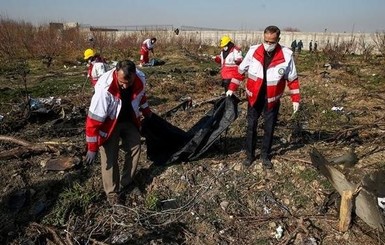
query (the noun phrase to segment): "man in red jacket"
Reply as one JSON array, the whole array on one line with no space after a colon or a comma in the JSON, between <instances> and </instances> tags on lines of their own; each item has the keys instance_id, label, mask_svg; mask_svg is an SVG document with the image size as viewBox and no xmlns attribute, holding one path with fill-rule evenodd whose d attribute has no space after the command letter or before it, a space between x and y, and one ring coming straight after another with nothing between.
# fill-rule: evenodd
<instances>
[{"instance_id":1,"label":"man in red jacket","mask_svg":"<svg viewBox=\"0 0 385 245\"><path fill-rule=\"evenodd\" d=\"M222 85L227 93L229 84L232 78L235 78L239 80L243 80L244 79L243 75L239 74L238 70L238 66L242 61L243 57L242 52L239 47L234 44L229 36L226 35L221 37L219 46L223 49L219 55L213 57L214 61L221 64L221 69Z\"/></svg>"},{"instance_id":2,"label":"man in red jacket","mask_svg":"<svg viewBox=\"0 0 385 245\"><path fill-rule=\"evenodd\" d=\"M100 147L103 186L109 202L112 205L121 203L121 190L127 187L131 182L137 167L141 150L141 144L139 131L140 125L140 119L142 114L146 117L151 116L152 113L147 103L145 92L145 76L141 71L137 70L135 64L129 60L119 61L115 68L103 74L99 79L95 86L95 92L92 98L86 122L86 140L88 148L86 157L86 161L89 165L95 160L97 152ZM123 168L120 176L118 161L119 153L119 143L122 139L122 148L125 153Z\"/></svg>"},{"instance_id":3,"label":"man in red jacket","mask_svg":"<svg viewBox=\"0 0 385 245\"><path fill-rule=\"evenodd\" d=\"M255 152L257 137L257 125L259 117L263 114L264 118L264 134L263 136L260 155L264 168L269 169L273 167L270 157L273 136L280 105L280 99L284 92L286 83L290 92L294 113L298 112L300 99L299 87L299 83L293 57L293 53L289 48L281 46L278 42L280 38L280 29L275 26L268 26L264 31L264 39L263 44L255 45L251 46L244 59L239 66L239 71L241 75L247 71L248 77L245 87L248 100L246 146L246 153L247 157L243 165L250 166L255 159ZM230 97L237 88L241 82L236 79L232 79L226 94Z\"/></svg>"},{"instance_id":4,"label":"man in red jacket","mask_svg":"<svg viewBox=\"0 0 385 245\"><path fill-rule=\"evenodd\" d=\"M141 53L140 60L140 67L144 66L149 63L149 52L151 51L154 56L154 47L157 40L155 37L154 37L146 39L142 42L141 46L140 55Z\"/></svg>"}]
</instances>

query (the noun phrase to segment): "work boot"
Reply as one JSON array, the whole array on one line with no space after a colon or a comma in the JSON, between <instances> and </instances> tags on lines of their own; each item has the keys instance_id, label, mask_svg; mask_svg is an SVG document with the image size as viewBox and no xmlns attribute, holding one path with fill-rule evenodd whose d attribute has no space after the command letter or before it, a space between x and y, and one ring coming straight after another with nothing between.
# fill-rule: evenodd
<instances>
[{"instance_id":1,"label":"work boot","mask_svg":"<svg viewBox=\"0 0 385 245\"><path fill-rule=\"evenodd\" d=\"M112 206L118 205L122 205L124 204L122 199L120 195L117 193L112 193L108 195L107 198L108 203Z\"/></svg>"},{"instance_id":2,"label":"work boot","mask_svg":"<svg viewBox=\"0 0 385 245\"><path fill-rule=\"evenodd\" d=\"M271 161L268 157L261 157L262 163L263 168L266 169L272 169L273 167L273 165Z\"/></svg>"},{"instance_id":3,"label":"work boot","mask_svg":"<svg viewBox=\"0 0 385 245\"><path fill-rule=\"evenodd\" d=\"M254 158L247 158L243 161L243 165L246 167L247 167L251 166L254 160Z\"/></svg>"}]
</instances>

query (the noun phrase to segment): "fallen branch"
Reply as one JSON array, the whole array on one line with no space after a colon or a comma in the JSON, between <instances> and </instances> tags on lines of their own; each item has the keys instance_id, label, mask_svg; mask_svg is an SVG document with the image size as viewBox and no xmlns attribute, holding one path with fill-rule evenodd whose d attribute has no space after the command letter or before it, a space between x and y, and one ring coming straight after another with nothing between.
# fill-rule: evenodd
<instances>
[{"instance_id":1,"label":"fallen branch","mask_svg":"<svg viewBox=\"0 0 385 245\"><path fill-rule=\"evenodd\" d=\"M93 243L91 244L100 245L107 245L109 244L99 241L96 240L91 238L92 239L88 239Z\"/></svg>"},{"instance_id":2,"label":"fallen branch","mask_svg":"<svg viewBox=\"0 0 385 245\"><path fill-rule=\"evenodd\" d=\"M213 104L219 100L221 98L219 97L216 97L212 98L199 102L192 104L192 108L193 107L195 108L200 106L206 104L210 103Z\"/></svg>"},{"instance_id":3,"label":"fallen branch","mask_svg":"<svg viewBox=\"0 0 385 245\"><path fill-rule=\"evenodd\" d=\"M192 101L191 97L188 97L184 99L185 100L173 108L165 112L160 114L161 117L167 117L171 116L176 113L179 109L187 110L188 108L192 107Z\"/></svg>"},{"instance_id":4,"label":"fallen branch","mask_svg":"<svg viewBox=\"0 0 385 245\"><path fill-rule=\"evenodd\" d=\"M65 245L67 245L66 244L62 238L61 240L61 238L53 228L36 223L32 223L32 226L36 227L40 232L48 233L52 236L54 244Z\"/></svg>"},{"instance_id":5,"label":"fallen branch","mask_svg":"<svg viewBox=\"0 0 385 245\"><path fill-rule=\"evenodd\" d=\"M347 138L352 132L356 132L361 129L365 129L374 127L378 127L379 123L380 123L384 120L384 116L380 118L371 123L367 124L364 124L341 130L339 130L335 135L325 140L332 140L330 141L339 140L343 138Z\"/></svg>"},{"instance_id":6,"label":"fallen branch","mask_svg":"<svg viewBox=\"0 0 385 245\"><path fill-rule=\"evenodd\" d=\"M23 146L14 148L0 153L0 160L7 160L15 158L23 158L32 155L37 155L46 152L50 152L52 153L57 151L57 149L49 146L41 145L33 145L31 146Z\"/></svg>"},{"instance_id":7,"label":"fallen branch","mask_svg":"<svg viewBox=\"0 0 385 245\"><path fill-rule=\"evenodd\" d=\"M35 144L42 145L75 145L74 143L70 142L66 142L48 141L36 143L32 143L28 141L20 139L19 139L9 136L0 135L0 141L12 142L13 143L24 146L31 146L32 144L37 145Z\"/></svg>"},{"instance_id":8,"label":"fallen branch","mask_svg":"<svg viewBox=\"0 0 385 245\"><path fill-rule=\"evenodd\" d=\"M300 162L308 164L312 164L312 162L310 161L297 158L289 158L281 156L278 157L282 159L283 159L283 160L295 162Z\"/></svg>"},{"instance_id":9,"label":"fallen branch","mask_svg":"<svg viewBox=\"0 0 385 245\"><path fill-rule=\"evenodd\" d=\"M0 135L0 141L6 141L14 143L19 145L26 146L30 146L31 144L30 142L23 140L14 138L14 137Z\"/></svg>"},{"instance_id":10,"label":"fallen branch","mask_svg":"<svg viewBox=\"0 0 385 245\"><path fill-rule=\"evenodd\" d=\"M8 136L1 136L0 134L0 141L6 141L18 144L19 146L9 150L0 152L0 160L8 160L14 158L26 157L32 154L40 154L46 152L55 152L58 150L46 144L42 143L35 144L27 141Z\"/></svg>"}]
</instances>

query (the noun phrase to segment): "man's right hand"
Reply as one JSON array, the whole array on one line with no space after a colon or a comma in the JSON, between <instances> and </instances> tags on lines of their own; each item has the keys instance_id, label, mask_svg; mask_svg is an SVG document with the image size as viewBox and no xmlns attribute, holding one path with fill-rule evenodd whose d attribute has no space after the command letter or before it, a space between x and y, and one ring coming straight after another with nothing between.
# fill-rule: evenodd
<instances>
[{"instance_id":1,"label":"man's right hand","mask_svg":"<svg viewBox=\"0 0 385 245\"><path fill-rule=\"evenodd\" d=\"M97 152L89 151L87 151L86 158L86 162L87 164L91 164L95 161Z\"/></svg>"}]
</instances>

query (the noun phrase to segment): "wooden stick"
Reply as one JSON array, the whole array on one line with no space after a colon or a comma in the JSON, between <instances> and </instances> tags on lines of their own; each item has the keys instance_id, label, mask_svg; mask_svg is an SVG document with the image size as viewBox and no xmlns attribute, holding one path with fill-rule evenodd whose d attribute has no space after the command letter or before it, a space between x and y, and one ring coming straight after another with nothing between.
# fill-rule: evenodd
<instances>
[{"instance_id":1,"label":"wooden stick","mask_svg":"<svg viewBox=\"0 0 385 245\"><path fill-rule=\"evenodd\" d=\"M14 143L20 145L25 146L29 146L32 144L29 142L24 140L13 138L15 137L0 135L0 141L6 141Z\"/></svg>"}]
</instances>

